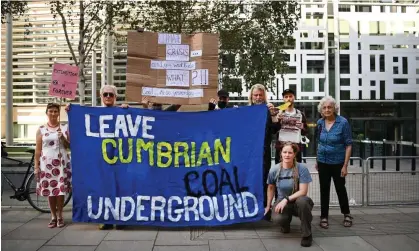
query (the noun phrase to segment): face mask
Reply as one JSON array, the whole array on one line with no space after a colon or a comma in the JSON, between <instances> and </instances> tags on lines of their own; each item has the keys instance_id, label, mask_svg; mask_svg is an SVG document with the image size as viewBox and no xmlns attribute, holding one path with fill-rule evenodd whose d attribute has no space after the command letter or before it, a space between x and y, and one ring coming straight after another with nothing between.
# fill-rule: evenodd
<instances>
[{"instance_id":1,"label":"face mask","mask_svg":"<svg viewBox=\"0 0 419 251\"><path fill-rule=\"evenodd\" d=\"M218 107L222 109L225 108L226 108L227 104L227 102L225 101L218 101Z\"/></svg>"}]
</instances>

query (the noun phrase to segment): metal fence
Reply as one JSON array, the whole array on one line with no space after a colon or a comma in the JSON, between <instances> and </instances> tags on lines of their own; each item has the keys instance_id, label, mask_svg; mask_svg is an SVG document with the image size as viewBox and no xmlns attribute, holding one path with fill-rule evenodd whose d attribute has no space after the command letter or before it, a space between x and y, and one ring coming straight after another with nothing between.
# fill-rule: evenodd
<instances>
[{"instance_id":1,"label":"metal fence","mask_svg":"<svg viewBox=\"0 0 419 251\"><path fill-rule=\"evenodd\" d=\"M395 171L374 170L370 168L366 168L366 206L381 205L391 205L414 204L419 204L419 175L415 168L402 170L399 169ZM365 166L368 167L372 160L380 160L384 162L388 160L394 160L399 161L405 159L419 159L419 156L383 156L379 157L368 157L365 162Z\"/></svg>"},{"instance_id":2,"label":"metal fence","mask_svg":"<svg viewBox=\"0 0 419 251\"><path fill-rule=\"evenodd\" d=\"M365 206L365 188L364 184L365 174L365 169L363 164L359 166L349 166L348 170L348 174L346 178L346 185L350 206ZM314 170L309 171L313 180L309 187L308 195L313 201L316 206L320 206L320 185L318 172ZM329 205L332 207L339 206L339 202L333 181L331 183L330 194L330 198ZM351 161L363 161L360 157L351 157ZM315 160L315 157L303 157L303 160Z\"/></svg>"}]
</instances>

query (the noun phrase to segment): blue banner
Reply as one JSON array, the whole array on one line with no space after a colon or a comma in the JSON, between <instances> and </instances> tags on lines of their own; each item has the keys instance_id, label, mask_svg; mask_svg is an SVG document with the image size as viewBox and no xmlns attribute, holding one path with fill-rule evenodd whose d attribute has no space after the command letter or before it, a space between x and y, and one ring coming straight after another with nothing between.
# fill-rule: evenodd
<instances>
[{"instance_id":1,"label":"blue banner","mask_svg":"<svg viewBox=\"0 0 419 251\"><path fill-rule=\"evenodd\" d=\"M264 134L268 108L264 105L221 110L208 112L171 112L132 108L85 107L72 104L69 113L69 127L71 140L73 203L73 222L92 222L125 225L188 226L213 226L260 220L264 213L262 171Z\"/></svg>"}]
</instances>

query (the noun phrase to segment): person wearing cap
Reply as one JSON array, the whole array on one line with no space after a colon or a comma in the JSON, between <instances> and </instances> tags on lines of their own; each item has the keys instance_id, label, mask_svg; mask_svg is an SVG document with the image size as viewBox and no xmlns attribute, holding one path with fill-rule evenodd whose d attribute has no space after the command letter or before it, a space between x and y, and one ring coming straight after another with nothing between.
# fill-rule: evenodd
<instances>
[{"instance_id":1,"label":"person wearing cap","mask_svg":"<svg viewBox=\"0 0 419 251\"><path fill-rule=\"evenodd\" d=\"M208 106L208 111L215 110L217 110L227 108L238 107L229 104L229 94L226 90L222 89L220 90L219 90L217 94L218 98L218 101L212 98L209 103Z\"/></svg>"},{"instance_id":2,"label":"person wearing cap","mask_svg":"<svg viewBox=\"0 0 419 251\"><path fill-rule=\"evenodd\" d=\"M281 123L284 117L284 115L292 115L299 114L302 116L302 120L303 121L295 123L297 124L295 125L301 129L301 135L306 137L307 133L307 123L305 114L299 110L294 107L295 96L295 92L293 90L289 89L285 89L282 93L283 100L285 103L289 102L290 104L286 110L282 112L281 110L276 117L278 121L279 129L281 128ZM296 157L297 162L301 163L302 161L302 156L301 151L302 147L303 147L301 143L298 144L299 150ZM275 157L275 163L277 164L280 162L280 158L278 152L276 152ZM276 135L276 144L283 145L285 142L278 141L278 137L279 131Z\"/></svg>"}]
</instances>

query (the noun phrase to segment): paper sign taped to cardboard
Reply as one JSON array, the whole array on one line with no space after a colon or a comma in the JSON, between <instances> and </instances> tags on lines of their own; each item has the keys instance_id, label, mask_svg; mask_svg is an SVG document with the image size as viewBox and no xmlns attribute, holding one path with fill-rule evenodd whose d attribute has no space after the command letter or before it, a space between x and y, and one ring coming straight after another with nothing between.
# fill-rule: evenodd
<instances>
[{"instance_id":1,"label":"paper sign taped to cardboard","mask_svg":"<svg viewBox=\"0 0 419 251\"><path fill-rule=\"evenodd\" d=\"M200 85L207 85L209 84L208 77L208 69L197 69L192 71L192 84L193 86Z\"/></svg>"},{"instance_id":2,"label":"paper sign taped to cardboard","mask_svg":"<svg viewBox=\"0 0 419 251\"><path fill-rule=\"evenodd\" d=\"M189 79L190 71L180 70L167 70L166 73L166 86L174 86L189 87Z\"/></svg>"},{"instance_id":3,"label":"paper sign taped to cardboard","mask_svg":"<svg viewBox=\"0 0 419 251\"><path fill-rule=\"evenodd\" d=\"M189 45L167 45L166 48L166 60L171 61L189 61Z\"/></svg>"},{"instance_id":4,"label":"paper sign taped to cardboard","mask_svg":"<svg viewBox=\"0 0 419 251\"><path fill-rule=\"evenodd\" d=\"M158 36L158 44L181 44L181 34L175 34L163 33L159 33Z\"/></svg>"},{"instance_id":5,"label":"paper sign taped to cardboard","mask_svg":"<svg viewBox=\"0 0 419 251\"><path fill-rule=\"evenodd\" d=\"M52 78L49 89L49 95L61 98L75 99L76 95L78 78L79 69L78 67L67 64L54 63L52 75Z\"/></svg>"},{"instance_id":6,"label":"paper sign taped to cardboard","mask_svg":"<svg viewBox=\"0 0 419 251\"><path fill-rule=\"evenodd\" d=\"M143 87L142 90L142 95L145 96L163 97L182 98L198 98L203 97L204 91L203 93L203 89L190 89L192 90L184 89L173 89L159 88L147 87Z\"/></svg>"},{"instance_id":7,"label":"paper sign taped to cardboard","mask_svg":"<svg viewBox=\"0 0 419 251\"><path fill-rule=\"evenodd\" d=\"M163 61L151 60L150 67L152 69L158 69L177 70L191 70L195 69L196 65L195 62L191 62L171 61Z\"/></svg>"},{"instance_id":8,"label":"paper sign taped to cardboard","mask_svg":"<svg viewBox=\"0 0 419 251\"><path fill-rule=\"evenodd\" d=\"M202 50L193 50L195 51L191 51L191 57L197 57L202 56Z\"/></svg>"}]
</instances>

